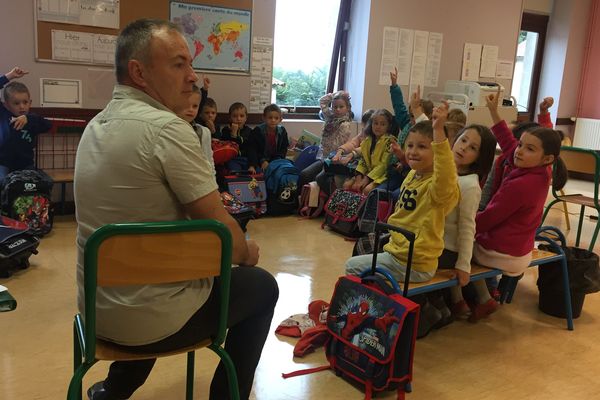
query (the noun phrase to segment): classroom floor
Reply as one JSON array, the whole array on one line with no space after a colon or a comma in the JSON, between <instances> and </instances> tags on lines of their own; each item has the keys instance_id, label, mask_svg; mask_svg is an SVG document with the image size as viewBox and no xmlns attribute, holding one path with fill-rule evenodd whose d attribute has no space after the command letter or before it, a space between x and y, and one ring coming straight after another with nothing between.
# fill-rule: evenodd
<instances>
[{"instance_id":1,"label":"classroom floor","mask_svg":"<svg viewBox=\"0 0 600 400\"><path fill-rule=\"evenodd\" d=\"M536 268L529 268L519 285L512 304L504 305L491 317L476 324L458 321L417 341L414 369L413 392L406 397L413 400L436 399L486 400L491 399L600 399L600 342L598 338L600 314L600 294L587 295L581 317L575 320L575 331L567 331L565 321L541 313L537 308ZM1 281L18 301L18 310L0 315L0 400L64 399L72 369L72 319L76 310L75 265L75 222L72 216L57 218L53 232L42 240L39 256L32 256L32 267ZM276 276L281 292L271 329L289 315L306 312L308 303L315 298L329 301L335 281L342 274L344 261L351 253L353 244L330 232L320 229L320 220L299 220L294 216L278 218L266 218L250 222L248 234L261 244L261 265ZM361 391L328 371L283 380L280 373L324 364L326 360L322 348L303 359L294 359L291 354L295 340L270 334L256 376L252 399L267 400L334 399L363 399ZM185 391L185 356L176 356L159 360L145 385L134 395L133 399L182 399ZM209 381L217 361L210 350L200 350L196 360L196 399L206 399ZM84 381L84 388L105 377L109 363L101 362L92 368ZM590 183L570 181L566 192L579 193L592 191ZM548 223L565 229L564 215L558 209L551 212ZM586 219L581 246L587 246L594 224ZM376 398L395 399L394 393L387 393ZM568 232L570 244L574 242L575 233ZM571 215L571 224L575 228L577 216ZM600 252L600 240L594 248ZM574 214L579 211L574 207L569 211Z\"/></svg>"}]
</instances>

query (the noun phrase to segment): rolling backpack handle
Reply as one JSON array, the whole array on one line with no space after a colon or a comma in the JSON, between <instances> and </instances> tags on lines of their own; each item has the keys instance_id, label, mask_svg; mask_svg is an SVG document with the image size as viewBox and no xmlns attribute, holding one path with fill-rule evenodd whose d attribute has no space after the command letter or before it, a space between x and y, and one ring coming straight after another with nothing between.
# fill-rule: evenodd
<instances>
[{"instance_id":1,"label":"rolling backpack handle","mask_svg":"<svg viewBox=\"0 0 600 400\"><path fill-rule=\"evenodd\" d=\"M399 232L409 241L409 246L406 269L403 292L402 294L405 298L407 296L410 278L411 269L414 246L415 234L403 228L380 222L377 222L375 229L375 237L374 248L371 271L373 275L377 272L376 262L379 246L380 235L383 230Z\"/></svg>"}]
</instances>

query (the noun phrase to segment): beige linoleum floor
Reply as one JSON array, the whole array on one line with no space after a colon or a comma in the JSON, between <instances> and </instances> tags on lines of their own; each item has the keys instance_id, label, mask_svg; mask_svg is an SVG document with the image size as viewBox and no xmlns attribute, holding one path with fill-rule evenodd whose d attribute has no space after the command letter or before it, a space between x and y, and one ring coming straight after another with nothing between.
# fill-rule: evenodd
<instances>
[{"instance_id":1,"label":"beige linoleum floor","mask_svg":"<svg viewBox=\"0 0 600 400\"><path fill-rule=\"evenodd\" d=\"M575 331L567 331L565 321L546 315L537 310L536 268L530 268L520 283L512 304L504 306L489 319L475 324L458 321L417 342L414 369L413 392L406 397L413 400L446 399L482 400L493 399L600 399L600 294L587 296L581 317L575 321ZM42 241L39 255L32 257L32 267L1 281L19 301L17 311L0 314L0 400L64 399L72 368L72 318L75 312L75 226L74 217L58 217L53 232ZM334 284L343 271L343 262L351 253L352 243L320 228L320 221L303 220L291 216L280 218L267 218L251 222L248 234L261 244L261 264L276 276L281 292L272 327L291 314L304 312L312 299L330 299ZM252 399L267 400L332 399L363 399L363 393L329 371L283 380L280 373L325 364L325 356L321 349L304 359L294 359L291 354L295 340L270 334L256 376ZM159 360L145 385L134 395L134 399L180 399L184 397L184 355ZM217 359L209 350L201 350L197 358L196 399L206 399L208 384ZM98 363L88 374L84 382L84 388L105 377L108 363ZM558 211L552 211L548 222L564 228L564 216ZM590 183L570 182L571 192L592 191ZM586 218L582 245L587 246L594 225ZM394 394L388 393L377 398L394 399ZM576 216L572 215L571 224L576 227ZM572 231L569 235L571 244L576 234Z\"/></svg>"}]
</instances>

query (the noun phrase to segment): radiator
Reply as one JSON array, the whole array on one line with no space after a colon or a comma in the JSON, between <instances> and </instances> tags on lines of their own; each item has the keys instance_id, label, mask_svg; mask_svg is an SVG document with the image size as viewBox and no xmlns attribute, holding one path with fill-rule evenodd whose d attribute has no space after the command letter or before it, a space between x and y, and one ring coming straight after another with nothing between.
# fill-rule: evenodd
<instances>
[{"instance_id":1,"label":"radiator","mask_svg":"<svg viewBox=\"0 0 600 400\"><path fill-rule=\"evenodd\" d=\"M600 150L600 120L584 118L576 118L573 146L583 148L595 150Z\"/></svg>"}]
</instances>

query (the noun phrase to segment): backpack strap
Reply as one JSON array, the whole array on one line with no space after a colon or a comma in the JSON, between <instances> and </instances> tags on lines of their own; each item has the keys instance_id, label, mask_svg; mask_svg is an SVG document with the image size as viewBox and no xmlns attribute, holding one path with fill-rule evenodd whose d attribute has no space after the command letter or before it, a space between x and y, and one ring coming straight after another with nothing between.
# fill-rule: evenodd
<instances>
[{"instance_id":1,"label":"backpack strap","mask_svg":"<svg viewBox=\"0 0 600 400\"><path fill-rule=\"evenodd\" d=\"M322 366L299 370L288 373L282 373L282 376L284 379L297 376L305 375L313 373L331 369L331 365L324 365Z\"/></svg>"}]
</instances>

